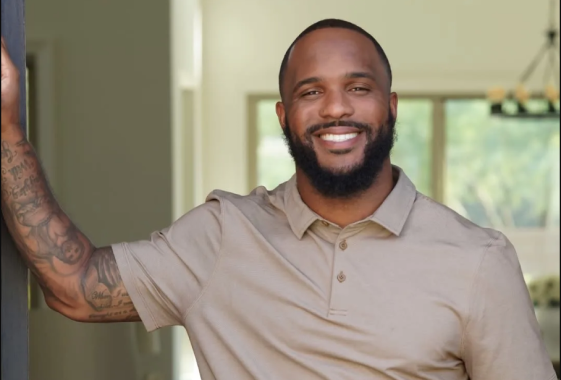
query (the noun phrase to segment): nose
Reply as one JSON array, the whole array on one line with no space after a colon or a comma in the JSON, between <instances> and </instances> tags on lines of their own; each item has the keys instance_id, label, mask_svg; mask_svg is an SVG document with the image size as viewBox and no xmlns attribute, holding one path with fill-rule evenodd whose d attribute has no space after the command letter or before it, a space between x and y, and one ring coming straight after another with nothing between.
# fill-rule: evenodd
<instances>
[{"instance_id":1,"label":"nose","mask_svg":"<svg viewBox=\"0 0 561 380\"><path fill-rule=\"evenodd\" d=\"M323 103L320 110L320 116L325 119L338 120L350 117L354 113L354 109L347 95L346 91L331 91L326 93L323 99Z\"/></svg>"}]
</instances>

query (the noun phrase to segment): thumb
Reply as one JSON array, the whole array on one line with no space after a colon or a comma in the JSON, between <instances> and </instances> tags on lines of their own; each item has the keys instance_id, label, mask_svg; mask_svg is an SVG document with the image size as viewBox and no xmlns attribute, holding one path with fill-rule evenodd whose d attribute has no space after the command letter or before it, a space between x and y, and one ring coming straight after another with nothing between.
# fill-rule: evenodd
<instances>
[{"instance_id":1,"label":"thumb","mask_svg":"<svg viewBox=\"0 0 561 380\"><path fill-rule=\"evenodd\" d=\"M17 72L13 63L9 56L5 42L4 38L2 36L1 41L1 60L2 78L6 75L17 74Z\"/></svg>"}]
</instances>

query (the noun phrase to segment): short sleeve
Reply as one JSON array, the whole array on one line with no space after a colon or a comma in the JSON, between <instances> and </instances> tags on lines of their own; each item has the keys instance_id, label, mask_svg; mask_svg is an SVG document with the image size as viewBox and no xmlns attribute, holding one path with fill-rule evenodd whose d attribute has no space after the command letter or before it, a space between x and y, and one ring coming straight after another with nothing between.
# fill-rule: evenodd
<instances>
[{"instance_id":1,"label":"short sleeve","mask_svg":"<svg viewBox=\"0 0 561 380\"><path fill-rule=\"evenodd\" d=\"M541 336L540 330L515 249L505 236L500 234L489 247L482 259L473 287L470 313L464 336L463 357L470 380L495 380L499 379L518 380L554 380L556 376Z\"/></svg>"},{"instance_id":2,"label":"short sleeve","mask_svg":"<svg viewBox=\"0 0 561 380\"><path fill-rule=\"evenodd\" d=\"M152 331L165 326L182 325L186 313L201 295L212 274L218 259L221 241L221 206L218 200L209 201L187 213L166 229L153 233L149 240L117 244L112 246L123 282L147 330Z\"/></svg>"}]
</instances>

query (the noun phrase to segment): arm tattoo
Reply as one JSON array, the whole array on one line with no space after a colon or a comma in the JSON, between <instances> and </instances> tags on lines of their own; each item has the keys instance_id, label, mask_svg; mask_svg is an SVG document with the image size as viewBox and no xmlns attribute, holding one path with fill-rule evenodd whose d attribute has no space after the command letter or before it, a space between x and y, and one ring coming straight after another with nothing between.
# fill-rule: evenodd
<instances>
[{"instance_id":1,"label":"arm tattoo","mask_svg":"<svg viewBox=\"0 0 561 380\"><path fill-rule=\"evenodd\" d=\"M97 319L102 320L116 318L133 318L138 315L126 290L119 272L114 254L110 246L96 250L93 254L87 266L82 282L82 287L85 298L95 312L89 316L92 319Z\"/></svg>"},{"instance_id":2,"label":"arm tattoo","mask_svg":"<svg viewBox=\"0 0 561 380\"><path fill-rule=\"evenodd\" d=\"M10 144L6 141L2 141L2 208L6 218L6 222L20 250L26 253L24 256L34 273L39 276L39 268L47 264L55 275L67 276L75 274L85 262L87 255L92 249L91 243L77 229L63 212L52 195L41 171L40 165L28 141L22 140L14 144Z\"/></svg>"},{"instance_id":3,"label":"arm tattoo","mask_svg":"<svg viewBox=\"0 0 561 380\"><path fill-rule=\"evenodd\" d=\"M129 317L136 321L138 316L125 289L111 248L97 249L91 243L76 227L62 210L56 201L49 188L37 157L29 142L24 137L16 142L2 136L1 147L1 190L2 210L8 228L20 252L43 288L46 298L56 299L58 305L85 305L87 313L91 313L90 319L107 320L125 320Z\"/></svg>"},{"instance_id":4,"label":"arm tattoo","mask_svg":"<svg viewBox=\"0 0 561 380\"><path fill-rule=\"evenodd\" d=\"M17 154L17 152L13 152L10 148L8 143L6 141L2 141L1 146L1 157L2 161L6 160L8 164L12 163L13 160Z\"/></svg>"}]
</instances>

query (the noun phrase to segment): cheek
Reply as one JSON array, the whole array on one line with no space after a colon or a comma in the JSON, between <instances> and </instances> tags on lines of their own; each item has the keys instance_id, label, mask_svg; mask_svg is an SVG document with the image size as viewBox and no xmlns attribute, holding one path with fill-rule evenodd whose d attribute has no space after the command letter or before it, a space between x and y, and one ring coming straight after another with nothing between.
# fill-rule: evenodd
<instances>
[{"instance_id":1,"label":"cheek","mask_svg":"<svg viewBox=\"0 0 561 380\"><path fill-rule=\"evenodd\" d=\"M368 97L359 97L354 100L355 117L360 121L367 122L371 124L378 125L383 122L384 122L387 117L387 113L389 109L388 105L373 97Z\"/></svg>"},{"instance_id":2,"label":"cheek","mask_svg":"<svg viewBox=\"0 0 561 380\"><path fill-rule=\"evenodd\" d=\"M325 121L319 117L319 111L318 102L305 102L299 103L293 107L287 115L289 124L293 133L297 134L300 136L304 134L308 128L314 125Z\"/></svg>"}]
</instances>

